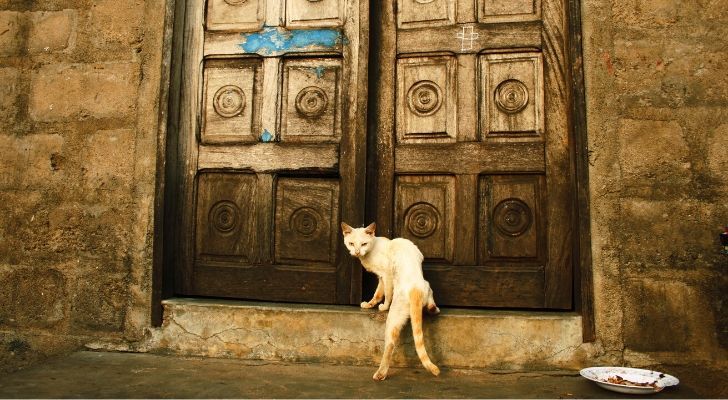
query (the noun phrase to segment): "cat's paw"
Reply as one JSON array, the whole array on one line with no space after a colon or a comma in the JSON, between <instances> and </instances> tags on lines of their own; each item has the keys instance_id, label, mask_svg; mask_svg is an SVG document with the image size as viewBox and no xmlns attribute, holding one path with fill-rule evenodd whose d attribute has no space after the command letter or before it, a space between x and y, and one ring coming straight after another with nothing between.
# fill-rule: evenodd
<instances>
[{"instance_id":1,"label":"cat's paw","mask_svg":"<svg viewBox=\"0 0 728 400\"><path fill-rule=\"evenodd\" d=\"M369 309L374 307L374 305L369 303L370 302L362 302L360 305L361 308L365 309Z\"/></svg>"},{"instance_id":2,"label":"cat's paw","mask_svg":"<svg viewBox=\"0 0 728 400\"><path fill-rule=\"evenodd\" d=\"M440 309L434 304L429 304L426 309L429 315L436 315L440 313Z\"/></svg>"},{"instance_id":3,"label":"cat's paw","mask_svg":"<svg viewBox=\"0 0 728 400\"><path fill-rule=\"evenodd\" d=\"M387 311L389 309L389 305L381 304L380 303L378 307L379 311Z\"/></svg>"},{"instance_id":4,"label":"cat's paw","mask_svg":"<svg viewBox=\"0 0 728 400\"><path fill-rule=\"evenodd\" d=\"M373 375L373 379L375 380L382 381L386 379L387 375L387 373L385 372L381 372L380 370L376 370L378 371Z\"/></svg>"}]
</instances>

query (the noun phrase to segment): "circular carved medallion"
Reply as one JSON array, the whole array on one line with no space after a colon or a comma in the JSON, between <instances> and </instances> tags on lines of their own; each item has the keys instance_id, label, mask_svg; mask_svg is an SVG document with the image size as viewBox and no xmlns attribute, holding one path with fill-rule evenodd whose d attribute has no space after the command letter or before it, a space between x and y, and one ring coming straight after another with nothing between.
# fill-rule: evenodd
<instances>
[{"instance_id":1,"label":"circular carved medallion","mask_svg":"<svg viewBox=\"0 0 728 400\"><path fill-rule=\"evenodd\" d=\"M314 118L323 114L328 104L328 99L326 93L321 88L314 86L309 86L301 90L296 97L295 102L296 110L305 117Z\"/></svg>"},{"instance_id":2,"label":"circular carved medallion","mask_svg":"<svg viewBox=\"0 0 728 400\"><path fill-rule=\"evenodd\" d=\"M230 234L237 228L240 214L238 207L233 203L229 201L220 201L211 208L209 215L209 220L213 228L222 234Z\"/></svg>"},{"instance_id":3,"label":"circular carved medallion","mask_svg":"<svg viewBox=\"0 0 728 400\"><path fill-rule=\"evenodd\" d=\"M533 218L532 212L529 206L519 199L510 198L502 201L496 206L493 212L493 219L495 227L504 235L516 237L526 232L531 226Z\"/></svg>"},{"instance_id":4,"label":"circular carved medallion","mask_svg":"<svg viewBox=\"0 0 728 400\"><path fill-rule=\"evenodd\" d=\"M408 231L413 235L419 238L426 238L435 233L439 225L440 218L437 209L431 204L422 202L414 204L406 211L404 223Z\"/></svg>"},{"instance_id":5,"label":"circular carved medallion","mask_svg":"<svg viewBox=\"0 0 728 400\"><path fill-rule=\"evenodd\" d=\"M498 85L495 91L495 102L498 108L502 111L509 114L514 114L524 109L528 103L529 99L528 90L525 84L518 80L510 79L502 82Z\"/></svg>"},{"instance_id":6,"label":"circular carved medallion","mask_svg":"<svg viewBox=\"0 0 728 400\"><path fill-rule=\"evenodd\" d=\"M304 238L312 238L318 231L322 223L322 218L318 212L312 208L308 207L301 207L293 212L289 221L289 226L292 231Z\"/></svg>"},{"instance_id":7,"label":"circular carved medallion","mask_svg":"<svg viewBox=\"0 0 728 400\"><path fill-rule=\"evenodd\" d=\"M239 115L245 107L245 96L243 91L239 87L232 85L227 85L220 88L215 94L213 101L213 106L216 112L222 117L229 118Z\"/></svg>"},{"instance_id":8,"label":"circular carved medallion","mask_svg":"<svg viewBox=\"0 0 728 400\"><path fill-rule=\"evenodd\" d=\"M407 96L408 105L411 111L416 114L422 116L426 116L434 114L442 106L442 93L440 88L435 82L425 80L417 82L410 87Z\"/></svg>"},{"instance_id":9,"label":"circular carved medallion","mask_svg":"<svg viewBox=\"0 0 728 400\"><path fill-rule=\"evenodd\" d=\"M235 6L244 4L247 0L224 0L227 4Z\"/></svg>"},{"instance_id":10,"label":"circular carved medallion","mask_svg":"<svg viewBox=\"0 0 728 400\"><path fill-rule=\"evenodd\" d=\"M421 4L426 4L431 3L435 0L414 0L418 3Z\"/></svg>"}]
</instances>

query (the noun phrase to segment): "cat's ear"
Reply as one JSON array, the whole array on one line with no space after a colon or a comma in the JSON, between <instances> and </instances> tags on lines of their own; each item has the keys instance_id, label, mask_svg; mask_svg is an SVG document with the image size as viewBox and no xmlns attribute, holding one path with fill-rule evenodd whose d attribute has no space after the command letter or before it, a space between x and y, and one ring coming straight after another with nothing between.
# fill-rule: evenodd
<instances>
[{"instance_id":1,"label":"cat's ear","mask_svg":"<svg viewBox=\"0 0 728 400\"><path fill-rule=\"evenodd\" d=\"M374 222L365 228L365 233L373 236L375 233L376 228L376 224Z\"/></svg>"},{"instance_id":2,"label":"cat's ear","mask_svg":"<svg viewBox=\"0 0 728 400\"><path fill-rule=\"evenodd\" d=\"M341 226L343 234L346 235L352 232L353 228L347 224L343 222L341 222Z\"/></svg>"}]
</instances>

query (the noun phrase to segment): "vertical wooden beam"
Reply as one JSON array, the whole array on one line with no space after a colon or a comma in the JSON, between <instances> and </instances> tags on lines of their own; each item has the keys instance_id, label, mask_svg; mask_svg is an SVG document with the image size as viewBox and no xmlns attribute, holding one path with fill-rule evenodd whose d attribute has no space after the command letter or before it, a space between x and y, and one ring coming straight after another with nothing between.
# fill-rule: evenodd
<instances>
[{"instance_id":1,"label":"vertical wooden beam","mask_svg":"<svg viewBox=\"0 0 728 400\"><path fill-rule=\"evenodd\" d=\"M477 59L475 54L462 54L457 57L458 66L457 71L457 94L458 136L457 141L478 141L478 91L479 91L476 74L477 68Z\"/></svg>"},{"instance_id":2,"label":"vertical wooden beam","mask_svg":"<svg viewBox=\"0 0 728 400\"><path fill-rule=\"evenodd\" d=\"M589 165L584 75L583 68L582 30L581 21L581 0L569 0L568 18L569 34L569 52L570 56L572 101L571 105L572 135L574 154L574 160L572 164L574 168L576 198L575 199L576 218L574 228L577 239L574 244L574 250L576 263L574 281L576 309L582 316L582 334L584 342L592 342L596 340L596 333L594 313L593 287L590 216L589 181L588 171Z\"/></svg>"},{"instance_id":3,"label":"vertical wooden beam","mask_svg":"<svg viewBox=\"0 0 728 400\"><path fill-rule=\"evenodd\" d=\"M278 126L279 117L278 113L280 100L279 86L280 76L280 67L281 59L278 57L263 58L263 80L261 96L261 132L257 132L260 141L267 142L273 142L280 138Z\"/></svg>"}]
</instances>

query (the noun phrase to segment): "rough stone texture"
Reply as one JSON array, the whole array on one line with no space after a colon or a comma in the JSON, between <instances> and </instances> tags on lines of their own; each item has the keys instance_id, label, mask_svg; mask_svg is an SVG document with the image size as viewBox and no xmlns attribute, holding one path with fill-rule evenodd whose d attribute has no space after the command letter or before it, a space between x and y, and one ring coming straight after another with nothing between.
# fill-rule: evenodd
<instances>
[{"instance_id":1,"label":"rough stone texture","mask_svg":"<svg viewBox=\"0 0 728 400\"><path fill-rule=\"evenodd\" d=\"M164 337L164 333L150 328L153 225L157 155L165 140L161 104L165 86L165 20L167 3L136 0L77 0L35 1L11 0L0 2L0 278L7 289L0 297L0 341L9 351L0 352L1 369L12 369L89 341L116 341L138 349L153 338ZM591 227L597 342L578 346L576 334L554 341L552 333L540 333L532 318L468 320L448 317L443 325L465 330L489 321L502 332L501 343L493 336L475 336L495 347L480 350L473 342L452 341L451 348L433 347L433 353L453 363L467 363L453 355L464 349L505 357L505 364L524 367L551 365L602 364L656 365L663 362L728 367L727 257L718 253L718 232L728 221L728 124L728 53L724 49L728 30L728 8L725 1L695 1L688 7L678 0L582 0L582 10L588 129ZM344 357L351 342L334 345L336 357ZM499 350L522 346L517 359ZM534 355L539 348L554 356L546 362ZM201 354L216 339L210 338L193 351ZM230 354L245 353L247 344L239 342ZM381 322L367 320L367 329L380 329ZM274 342L256 350L275 353ZM437 337L439 325L433 324L429 332ZM309 354L323 349L310 343ZM413 356L405 351L398 362Z\"/></svg>"},{"instance_id":2,"label":"rough stone texture","mask_svg":"<svg viewBox=\"0 0 728 400\"><path fill-rule=\"evenodd\" d=\"M125 350L172 353L189 356L228 357L256 360L299 362L328 362L359 365L375 365L379 363L384 346L385 313L344 306L289 305L281 306L260 303L242 304L236 302L188 299L165 300L165 323L144 341L130 345L105 343L89 344L93 348L113 348ZM585 365L594 352L593 346L581 342L581 317L574 314L565 315L541 313L446 310L439 315L424 317L425 342L430 357L440 365L463 368L529 369L575 369ZM393 359L393 365L417 366L420 362L415 350L410 327L405 327Z\"/></svg>"}]
</instances>

